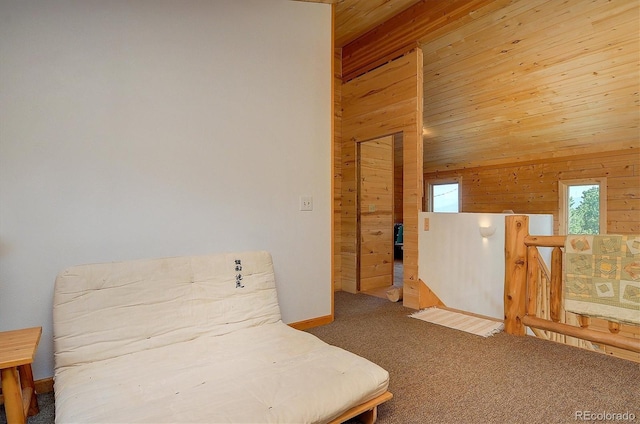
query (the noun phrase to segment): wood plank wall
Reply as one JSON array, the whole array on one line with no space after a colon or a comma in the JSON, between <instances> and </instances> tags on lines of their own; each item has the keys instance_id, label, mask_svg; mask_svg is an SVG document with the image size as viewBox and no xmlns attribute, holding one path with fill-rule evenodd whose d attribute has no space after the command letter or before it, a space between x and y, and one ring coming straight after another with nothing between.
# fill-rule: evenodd
<instances>
[{"instance_id":1,"label":"wood plank wall","mask_svg":"<svg viewBox=\"0 0 640 424\"><path fill-rule=\"evenodd\" d=\"M423 61L421 51L417 49L402 57L344 84L342 88L342 164L341 244L342 290L356 293L357 245L357 200L356 143L399 132L403 132L403 168L404 172L403 191L403 218L405 227L404 250L404 305L415 308L419 308L418 259L418 213L421 209L423 172L422 159L422 65Z\"/></svg>"},{"instance_id":2,"label":"wood plank wall","mask_svg":"<svg viewBox=\"0 0 640 424\"><path fill-rule=\"evenodd\" d=\"M423 75L427 104L424 108L425 138L423 163L426 178L462 175L462 209L467 212L499 212L508 209L524 213L552 213L556 218L555 226L558 230L558 180L607 175L608 190L607 225L609 232L622 233L639 232L640 165L639 96L640 45L638 37L640 1L576 0L466 0L434 1L424 0L344 47L342 53L342 78L347 85L377 71L380 66L418 45L425 49ZM342 261L348 258L349 241L355 236L343 228ZM489 77L485 70L498 60L505 71ZM385 90L390 81L368 84L371 94ZM350 281L352 264L343 262L343 281ZM388 105L380 104L377 108L392 110L395 99L388 98ZM405 227L405 241L418 228ZM343 152L343 167L349 166L348 152ZM345 185L343 180L343 203L350 191ZM342 226L349 217L342 213ZM370 122L362 120L361 125L372 126ZM343 138L343 148L349 144Z\"/></svg>"},{"instance_id":3,"label":"wood plank wall","mask_svg":"<svg viewBox=\"0 0 640 424\"><path fill-rule=\"evenodd\" d=\"M558 180L607 177L607 231L613 233L638 233L640 220L640 179L639 86L640 56L639 29L640 1L571 0L560 2L537 0L502 3L498 1L474 11L474 21L456 22L454 32L444 27L423 38L425 95L430 99L424 110L425 140L425 178L462 176L462 211L467 212L497 212L510 209L520 213L550 213L554 215L554 232L559 230Z\"/></svg>"},{"instance_id":4,"label":"wood plank wall","mask_svg":"<svg viewBox=\"0 0 640 424\"><path fill-rule=\"evenodd\" d=\"M422 1L343 48L343 80L362 74L417 43L422 46L424 53L424 81L426 104L424 108L425 139L423 164L426 177L463 175L463 188L470 178L482 178L483 191L463 191L463 211L479 211L511 209L523 212L553 213L557 220L557 186L559 178L600 174L609 175L608 231L625 233L637 230L640 183L637 176L613 177L621 165L615 158L623 159L627 172L638 167L640 104L639 96L640 45L638 41L640 5L638 1L570 0L559 2L551 0L457 0L453 1ZM530 169L539 170L547 189L534 188L536 193L516 193L513 181L520 181L518 188L527 190ZM505 68L497 73L486 70L496 64ZM485 192L491 194L496 205L487 204ZM601 166L601 172L584 171Z\"/></svg>"},{"instance_id":5,"label":"wood plank wall","mask_svg":"<svg viewBox=\"0 0 640 424\"><path fill-rule=\"evenodd\" d=\"M461 177L462 205L461 212L498 213L508 209L522 214L535 213L554 214L554 233L558 234L559 223L558 218L559 204L558 181L564 180L606 177L607 185L607 232L621 234L640 234L640 152L636 149L631 151L623 150L561 158L556 158L512 164L486 166L457 170L425 173L425 180L454 177Z\"/></svg>"},{"instance_id":6,"label":"wood plank wall","mask_svg":"<svg viewBox=\"0 0 640 424\"><path fill-rule=\"evenodd\" d=\"M342 182L342 108L341 104L342 100L342 48L334 48L334 55L334 128L333 151L333 227L332 231L333 235L333 290L336 291L342 290L341 267L341 236L342 232L341 227Z\"/></svg>"},{"instance_id":7,"label":"wood plank wall","mask_svg":"<svg viewBox=\"0 0 640 424\"><path fill-rule=\"evenodd\" d=\"M394 137L394 223L403 223L403 153L402 134L397 132Z\"/></svg>"}]
</instances>

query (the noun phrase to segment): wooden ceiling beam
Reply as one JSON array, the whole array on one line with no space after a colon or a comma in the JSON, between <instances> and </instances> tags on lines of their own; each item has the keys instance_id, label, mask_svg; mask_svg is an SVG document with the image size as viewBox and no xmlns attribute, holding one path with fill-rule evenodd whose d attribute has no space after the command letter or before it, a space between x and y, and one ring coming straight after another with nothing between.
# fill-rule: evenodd
<instances>
[{"instance_id":1,"label":"wooden ceiling beam","mask_svg":"<svg viewBox=\"0 0 640 424\"><path fill-rule=\"evenodd\" d=\"M420 40L432 32L452 22L466 18L475 10L488 4L495 3L495 0L454 0L437 2L425 0L421 1L412 6L366 33L343 47L343 81L348 81L406 53L418 45Z\"/></svg>"}]
</instances>

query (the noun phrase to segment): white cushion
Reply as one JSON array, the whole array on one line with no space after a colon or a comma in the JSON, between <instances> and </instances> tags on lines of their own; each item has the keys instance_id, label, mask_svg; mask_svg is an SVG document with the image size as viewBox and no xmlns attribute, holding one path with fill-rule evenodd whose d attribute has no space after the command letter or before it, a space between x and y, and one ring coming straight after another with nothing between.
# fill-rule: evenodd
<instances>
[{"instance_id":1,"label":"white cushion","mask_svg":"<svg viewBox=\"0 0 640 424\"><path fill-rule=\"evenodd\" d=\"M76 266L61 272L56 280L53 309L55 361L56 368L120 356L130 353L190 340L202 334L219 335L245 328L280 321L280 316L271 257L268 252L248 252L241 253L145 260ZM242 275L241 287L236 287L236 275ZM240 260L242 269L236 272L235 260Z\"/></svg>"},{"instance_id":2,"label":"white cushion","mask_svg":"<svg viewBox=\"0 0 640 424\"><path fill-rule=\"evenodd\" d=\"M56 423L301 423L328 422L350 408L379 396L387 390L389 375L384 369L359 356L325 343L313 335L294 329L281 322L271 257L267 252L240 253L77 266L63 271L56 280L54 299L54 328Z\"/></svg>"},{"instance_id":3,"label":"white cushion","mask_svg":"<svg viewBox=\"0 0 640 424\"><path fill-rule=\"evenodd\" d=\"M55 373L56 423L326 423L353 406L367 401L385 392L387 388L389 375L384 369L359 356L325 343L313 335L296 330L280 322L241 330L222 336L204 336L160 348L145 350L116 358L66 368Z\"/></svg>"}]
</instances>

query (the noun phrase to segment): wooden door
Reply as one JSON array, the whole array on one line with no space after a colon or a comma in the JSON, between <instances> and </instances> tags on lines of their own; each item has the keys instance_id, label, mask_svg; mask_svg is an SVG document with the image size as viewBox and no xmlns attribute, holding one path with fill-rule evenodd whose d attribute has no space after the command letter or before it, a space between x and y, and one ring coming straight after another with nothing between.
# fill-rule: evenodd
<instances>
[{"instance_id":1,"label":"wooden door","mask_svg":"<svg viewBox=\"0 0 640 424\"><path fill-rule=\"evenodd\" d=\"M359 225L358 286L358 291L366 291L382 287L393 285L393 262L394 242L393 238L394 178L394 163L393 136L387 136L382 138L358 143L358 221Z\"/></svg>"}]
</instances>

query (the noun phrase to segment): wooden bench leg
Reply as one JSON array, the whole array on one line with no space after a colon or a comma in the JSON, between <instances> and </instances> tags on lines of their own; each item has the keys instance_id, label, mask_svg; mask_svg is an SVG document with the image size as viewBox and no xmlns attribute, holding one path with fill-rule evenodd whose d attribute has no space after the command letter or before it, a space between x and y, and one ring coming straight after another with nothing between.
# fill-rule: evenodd
<instances>
[{"instance_id":1,"label":"wooden bench leg","mask_svg":"<svg viewBox=\"0 0 640 424\"><path fill-rule=\"evenodd\" d=\"M11 424L24 424L26 420L24 413L21 388L20 387L20 381L17 367L10 367L1 370L1 376L7 422Z\"/></svg>"},{"instance_id":2,"label":"wooden bench leg","mask_svg":"<svg viewBox=\"0 0 640 424\"><path fill-rule=\"evenodd\" d=\"M377 406L373 408L358 415L358 419L364 424L373 424L376 422L377 418Z\"/></svg>"},{"instance_id":3,"label":"wooden bench leg","mask_svg":"<svg viewBox=\"0 0 640 424\"><path fill-rule=\"evenodd\" d=\"M30 390L30 398L27 416L31 416L35 415L39 413L39 408L35 388L31 364L27 364L19 367L19 371L21 386L24 393L28 395ZM26 399L22 401L26 403Z\"/></svg>"},{"instance_id":4,"label":"wooden bench leg","mask_svg":"<svg viewBox=\"0 0 640 424\"><path fill-rule=\"evenodd\" d=\"M5 368L0 372L6 415L8 424L25 424L27 416L36 415L39 411L35 390L31 365L27 364L22 366Z\"/></svg>"}]
</instances>

